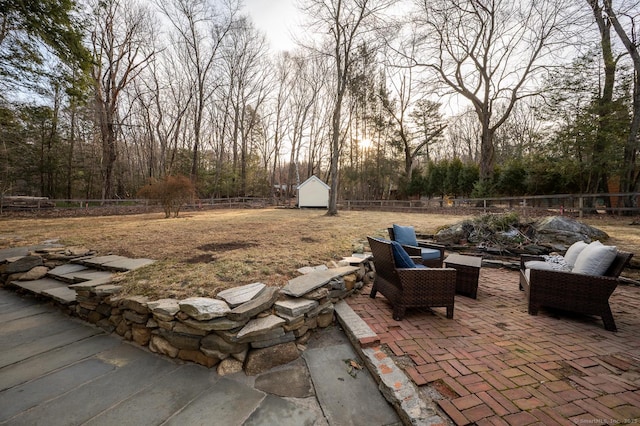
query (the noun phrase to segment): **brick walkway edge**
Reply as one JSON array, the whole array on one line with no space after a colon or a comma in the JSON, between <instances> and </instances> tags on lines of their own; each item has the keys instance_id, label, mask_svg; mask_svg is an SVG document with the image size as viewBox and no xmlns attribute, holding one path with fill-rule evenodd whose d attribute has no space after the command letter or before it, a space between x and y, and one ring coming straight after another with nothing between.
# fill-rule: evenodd
<instances>
[{"instance_id":1,"label":"brick walkway edge","mask_svg":"<svg viewBox=\"0 0 640 426\"><path fill-rule=\"evenodd\" d=\"M530 425L623 424L640 423L640 287L625 285L617 287L610 301L618 332L605 331L600 318L555 312L543 308L537 316L528 315L524 293L518 290L518 272L501 269L482 268L477 300L456 294L454 320L445 319L445 309L409 309L403 321L393 321L391 308L384 296L369 297L371 285L366 286L360 294L347 299L349 306L377 333L383 346L417 386L437 390L439 407L458 425Z\"/></svg>"}]
</instances>

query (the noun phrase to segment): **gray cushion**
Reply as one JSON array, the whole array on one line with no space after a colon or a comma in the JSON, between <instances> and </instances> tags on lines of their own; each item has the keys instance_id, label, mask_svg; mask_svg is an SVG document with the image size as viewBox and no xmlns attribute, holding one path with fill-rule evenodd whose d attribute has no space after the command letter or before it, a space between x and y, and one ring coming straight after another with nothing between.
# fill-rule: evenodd
<instances>
[{"instance_id":1,"label":"gray cushion","mask_svg":"<svg viewBox=\"0 0 640 426\"><path fill-rule=\"evenodd\" d=\"M570 268L573 268L577 259L579 255L588 245L585 241L577 241L568 248L564 255L564 259L567 264Z\"/></svg>"},{"instance_id":2,"label":"gray cushion","mask_svg":"<svg viewBox=\"0 0 640 426\"><path fill-rule=\"evenodd\" d=\"M617 247L613 246L608 246L602 245L598 240L589 244L579 255L571 272L589 275L595 275L600 276L604 274L612 263L617 254Z\"/></svg>"}]
</instances>

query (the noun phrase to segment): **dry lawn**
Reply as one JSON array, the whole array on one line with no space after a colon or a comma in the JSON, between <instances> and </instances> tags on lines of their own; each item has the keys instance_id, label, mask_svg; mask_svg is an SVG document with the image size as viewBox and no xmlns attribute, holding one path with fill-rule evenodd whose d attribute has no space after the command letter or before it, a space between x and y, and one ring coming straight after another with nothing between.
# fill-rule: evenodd
<instances>
[{"instance_id":1,"label":"dry lawn","mask_svg":"<svg viewBox=\"0 0 640 426\"><path fill-rule=\"evenodd\" d=\"M259 281L269 285L281 286L296 274L296 269L330 262L351 254L354 247L366 240L367 235L387 237L386 229L391 223L412 224L421 234L433 234L441 227L463 220L465 216L415 213L342 211L337 217L327 217L324 210L270 209L243 209L187 212L177 219L164 219L162 213L92 217L56 218L0 218L0 248L37 244L47 240L56 239L68 246L82 246L95 250L100 254L115 254L133 257L145 257L159 260L155 265L118 277L128 293L148 295L157 298L166 297L213 296L225 288ZM584 219L612 236L610 243L640 255L640 226L632 226L629 218L607 218Z\"/></svg>"}]
</instances>

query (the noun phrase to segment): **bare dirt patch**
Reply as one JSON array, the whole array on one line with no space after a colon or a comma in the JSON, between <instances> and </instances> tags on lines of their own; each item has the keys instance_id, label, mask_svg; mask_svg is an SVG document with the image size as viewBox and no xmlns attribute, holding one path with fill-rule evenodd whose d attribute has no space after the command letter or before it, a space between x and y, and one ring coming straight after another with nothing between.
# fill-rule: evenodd
<instances>
[{"instance_id":1,"label":"bare dirt patch","mask_svg":"<svg viewBox=\"0 0 640 426\"><path fill-rule=\"evenodd\" d=\"M214 243L206 244L196 248L203 251L210 251L217 252L233 250L243 249L255 246L255 243L249 242L235 241L237 242Z\"/></svg>"},{"instance_id":2,"label":"bare dirt patch","mask_svg":"<svg viewBox=\"0 0 640 426\"><path fill-rule=\"evenodd\" d=\"M127 293L163 297L213 296L223 289L253 282L262 282L268 285L281 286L297 274L296 268L329 263L351 254L354 247L365 242L368 235L387 237L386 228L394 223L413 225L419 234L432 234L442 227L458 222L471 215L457 216L445 211L441 214L351 211L344 211L334 217L326 216L324 211L268 208L264 209L215 210L196 212L187 212L179 218L165 219L160 212L140 214L84 217L0 217L0 248L31 245L54 239L68 246L84 246L103 254L115 254L156 259L155 265L119 277ZM631 218L607 218L585 219L586 222L603 230L611 236L609 243L634 252L640 247L640 226L630 226Z\"/></svg>"}]
</instances>

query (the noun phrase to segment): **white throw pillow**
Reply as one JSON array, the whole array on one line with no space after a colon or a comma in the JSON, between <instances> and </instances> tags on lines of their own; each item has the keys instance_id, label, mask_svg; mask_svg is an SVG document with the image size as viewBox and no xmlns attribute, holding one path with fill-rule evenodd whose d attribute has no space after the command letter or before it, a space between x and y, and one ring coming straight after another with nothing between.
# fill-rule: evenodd
<instances>
[{"instance_id":1,"label":"white throw pillow","mask_svg":"<svg viewBox=\"0 0 640 426\"><path fill-rule=\"evenodd\" d=\"M564 255L564 259L567 264L570 268L573 268L577 259L579 255L588 245L585 241L577 241L568 248Z\"/></svg>"},{"instance_id":2,"label":"white throw pillow","mask_svg":"<svg viewBox=\"0 0 640 426\"><path fill-rule=\"evenodd\" d=\"M553 262L543 261L537 261L529 261L525 262L525 268L528 269L550 270L563 271L570 271L572 268L565 268L562 264Z\"/></svg>"},{"instance_id":3,"label":"white throw pillow","mask_svg":"<svg viewBox=\"0 0 640 426\"><path fill-rule=\"evenodd\" d=\"M571 272L589 275L603 275L607 270L617 255L617 247L613 246L608 246L602 245L598 240L589 244L579 255Z\"/></svg>"}]
</instances>

